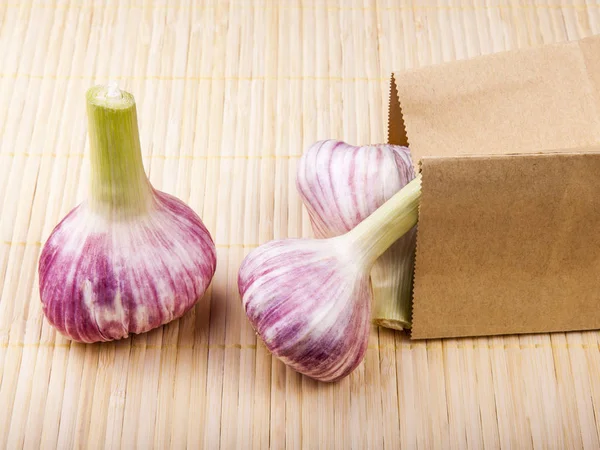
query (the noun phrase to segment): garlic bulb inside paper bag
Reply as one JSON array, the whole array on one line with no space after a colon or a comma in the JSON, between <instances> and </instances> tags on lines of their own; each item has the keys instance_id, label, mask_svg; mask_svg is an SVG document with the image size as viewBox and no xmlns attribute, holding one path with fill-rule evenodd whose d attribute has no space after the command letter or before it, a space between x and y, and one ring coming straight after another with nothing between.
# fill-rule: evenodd
<instances>
[{"instance_id":1,"label":"garlic bulb inside paper bag","mask_svg":"<svg viewBox=\"0 0 600 450\"><path fill-rule=\"evenodd\" d=\"M395 145L353 146L340 141L328 140L315 143L301 157L297 171L297 188L310 217L315 235L321 239L340 235L351 230L372 213L415 177L409 149ZM378 325L395 329L411 328L411 300L416 234L416 226L399 239L375 262L371 274L373 297L372 320Z\"/></svg>"}]
</instances>

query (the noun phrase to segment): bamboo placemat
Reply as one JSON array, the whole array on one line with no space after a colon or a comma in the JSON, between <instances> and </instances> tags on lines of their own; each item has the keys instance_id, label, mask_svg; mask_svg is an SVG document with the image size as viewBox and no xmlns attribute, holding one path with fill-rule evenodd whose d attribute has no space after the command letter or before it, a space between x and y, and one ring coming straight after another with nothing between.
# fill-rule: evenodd
<instances>
[{"instance_id":1,"label":"bamboo placemat","mask_svg":"<svg viewBox=\"0 0 600 450\"><path fill-rule=\"evenodd\" d=\"M366 360L350 377L336 384L320 384L301 376L270 357L245 320L236 287L237 268L248 250L275 237L310 235L309 221L294 187L297 160L303 149L320 138L340 138L352 143L385 142L389 73L396 70L600 33L600 4L591 0L484 0L391 1L347 0L310 1L72 0L3 1L0 9L0 448L245 448L600 448L600 334L596 332L420 342L410 342L403 334L374 328ZM137 98L146 169L154 185L187 201L203 218L218 246L218 268L210 291L197 307L181 320L147 334L114 343L91 345L74 344L56 334L42 317L36 267L42 244L56 223L86 195L89 164L85 123L84 92L89 86L115 79Z\"/></svg>"}]
</instances>

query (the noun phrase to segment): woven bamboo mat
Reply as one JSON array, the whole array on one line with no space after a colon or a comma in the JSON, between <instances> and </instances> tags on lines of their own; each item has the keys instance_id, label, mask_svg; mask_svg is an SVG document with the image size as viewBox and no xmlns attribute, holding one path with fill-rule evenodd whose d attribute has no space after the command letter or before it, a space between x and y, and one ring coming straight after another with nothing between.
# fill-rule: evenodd
<instances>
[{"instance_id":1,"label":"woven bamboo mat","mask_svg":"<svg viewBox=\"0 0 600 450\"><path fill-rule=\"evenodd\" d=\"M338 384L320 384L300 376L269 356L246 322L237 292L236 273L243 256L258 244L278 237L310 235L310 225L294 187L297 158L308 145L321 138L339 138L354 143L385 142L389 72L509 49L588 36L600 32L600 3L580 0L428 0L424 1L360 0L299 1L83 0L2 0L0 10L0 448L252 448L537 448L600 448L600 332L419 342L410 342L403 334L374 328L365 362L348 378ZM218 266L212 288L198 306L181 320L147 334L114 343L91 345L74 344L55 333L42 317L37 285L37 263L41 246L58 220L86 196L89 165L85 123L84 91L93 84L115 79L137 97L145 166L154 185L187 201L203 218L218 246Z\"/></svg>"}]
</instances>

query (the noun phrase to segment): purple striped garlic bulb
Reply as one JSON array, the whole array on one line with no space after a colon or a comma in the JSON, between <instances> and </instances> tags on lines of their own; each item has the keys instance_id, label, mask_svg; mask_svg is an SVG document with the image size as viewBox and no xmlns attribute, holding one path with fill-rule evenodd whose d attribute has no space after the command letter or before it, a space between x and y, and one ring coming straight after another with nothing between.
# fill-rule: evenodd
<instances>
[{"instance_id":1,"label":"purple striped garlic bulb","mask_svg":"<svg viewBox=\"0 0 600 450\"><path fill-rule=\"evenodd\" d=\"M132 95L111 85L93 87L87 93L87 108L91 161L91 184L88 199L72 210L54 229L43 248L39 264L40 294L44 313L48 320L59 332L76 341L87 343L120 339L158 327L180 317L193 307L203 295L210 283L216 268L216 250L209 232L194 211L177 198L154 189L145 174L141 154L135 103Z\"/></svg>"},{"instance_id":2,"label":"purple striped garlic bulb","mask_svg":"<svg viewBox=\"0 0 600 450\"><path fill-rule=\"evenodd\" d=\"M393 145L353 146L340 141L328 140L317 142L308 149L300 160L297 172L297 188L310 217L314 233L319 238L333 237L350 231L415 177L409 148ZM399 330L410 328L412 283L416 237L416 226L393 244L375 263L371 272L373 295L372 319L375 324Z\"/></svg>"},{"instance_id":3,"label":"purple striped garlic bulb","mask_svg":"<svg viewBox=\"0 0 600 450\"><path fill-rule=\"evenodd\" d=\"M288 239L272 241L250 252L242 263L238 276L238 285L246 315L258 335L272 354L297 371L319 381L336 381L346 376L360 364L364 357L369 337L372 294L370 283L370 272L375 261L398 239L413 228L417 221L417 212L420 195L420 175L348 233L328 239Z\"/></svg>"}]
</instances>

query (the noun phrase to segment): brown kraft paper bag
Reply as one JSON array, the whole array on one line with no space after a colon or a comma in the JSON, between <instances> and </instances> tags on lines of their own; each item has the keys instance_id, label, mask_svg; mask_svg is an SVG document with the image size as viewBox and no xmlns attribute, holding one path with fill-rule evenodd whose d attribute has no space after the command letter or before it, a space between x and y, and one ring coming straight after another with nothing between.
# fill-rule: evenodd
<instances>
[{"instance_id":1,"label":"brown kraft paper bag","mask_svg":"<svg viewBox=\"0 0 600 450\"><path fill-rule=\"evenodd\" d=\"M492 55L392 74L389 121L389 143L409 145L422 175L422 196L420 208L414 281L412 338L436 338L600 329L600 37Z\"/></svg>"}]
</instances>

